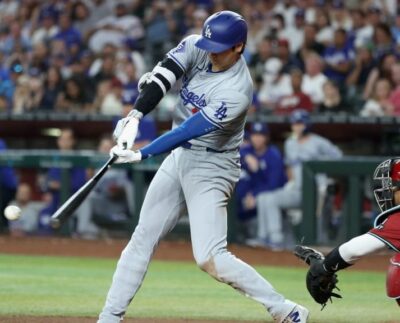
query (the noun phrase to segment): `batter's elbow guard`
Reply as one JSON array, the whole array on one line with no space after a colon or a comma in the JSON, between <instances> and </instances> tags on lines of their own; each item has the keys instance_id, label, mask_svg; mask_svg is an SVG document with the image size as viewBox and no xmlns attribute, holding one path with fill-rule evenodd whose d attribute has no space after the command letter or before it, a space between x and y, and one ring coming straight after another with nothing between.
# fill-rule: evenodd
<instances>
[{"instance_id":1,"label":"batter's elbow guard","mask_svg":"<svg viewBox=\"0 0 400 323\"><path fill-rule=\"evenodd\" d=\"M387 274L386 286L387 292L387 296L390 298L396 299L396 300L400 307L400 253L398 253L390 259L390 262Z\"/></svg>"}]
</instances>

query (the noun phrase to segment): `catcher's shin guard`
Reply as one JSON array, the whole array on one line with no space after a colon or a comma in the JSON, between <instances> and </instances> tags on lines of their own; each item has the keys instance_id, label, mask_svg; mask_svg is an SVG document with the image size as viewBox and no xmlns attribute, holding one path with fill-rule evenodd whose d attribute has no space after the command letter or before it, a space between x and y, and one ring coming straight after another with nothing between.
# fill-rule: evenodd
<instances>
[{"instance_id":1,"label":"catcher's shin guard","mask_svg":"<svg viewBox=\"0 0 400 323\"><path fill-rule=\"evenodd\" d=\"M386 286L387 292L387 296L396 300L400 307L400 253L398 253L390 259L390 263L387 274Z\"/></svg>"}]
</instances>

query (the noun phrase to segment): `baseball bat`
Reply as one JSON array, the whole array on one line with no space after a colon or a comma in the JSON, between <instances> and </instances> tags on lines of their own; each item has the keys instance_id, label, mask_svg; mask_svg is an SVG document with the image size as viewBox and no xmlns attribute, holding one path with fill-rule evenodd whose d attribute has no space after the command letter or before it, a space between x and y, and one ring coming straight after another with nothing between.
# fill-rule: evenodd
<instances>
[{"instance_id":1,"label":"baseball bat","mask_svg":"<svg viewBox=\"0 0 400 323\"><path fill-rule=\"evenodd\" d=\"M114 162L118 157L114 155L115 156L110 157L106 163L102 167L89 181L70 197L52 216L50 222L51 226L56 229L60 227L74 212L82 202L92 190L108 169Z\"/></svg>"}]
</instances>

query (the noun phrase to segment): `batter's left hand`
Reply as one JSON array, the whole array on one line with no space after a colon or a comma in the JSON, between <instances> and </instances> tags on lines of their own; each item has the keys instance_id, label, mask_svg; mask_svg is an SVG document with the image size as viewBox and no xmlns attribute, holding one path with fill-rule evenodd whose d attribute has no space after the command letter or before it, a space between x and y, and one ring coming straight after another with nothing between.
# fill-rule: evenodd
<instances>
[{"instance_id":1,"label":"batter's left hand","mask_svg":"<svg viewBox=\"0 0 400 323\"><path fill-rule=\"evenodd\" d=\"M142 156L140 151L134 151L127 149L123 149L116 145L110 151L110 156L114 156L114 155L118 156L118 157L114 163L133 163L138 162L142 160Z\"/></svg>"}]
</instances>

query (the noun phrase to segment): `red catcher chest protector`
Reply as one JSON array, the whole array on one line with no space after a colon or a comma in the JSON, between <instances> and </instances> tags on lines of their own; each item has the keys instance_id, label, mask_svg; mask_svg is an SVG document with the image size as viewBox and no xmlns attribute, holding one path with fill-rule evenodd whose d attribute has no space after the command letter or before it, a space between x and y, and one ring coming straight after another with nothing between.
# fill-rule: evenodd
<instances>
[{"instance_id":1,"label":"red catcher chest protector","mask_svg":"<svg viewBox=\"0 0 400 323\"><path fill-rule=\"evenodd\" d=\"M388 270L386 283L387 295L388 297L396 299L396 300L400 307L400 253L395 253L397 254L390 259L390 264Z\"/></svg>"}]
</instances>

